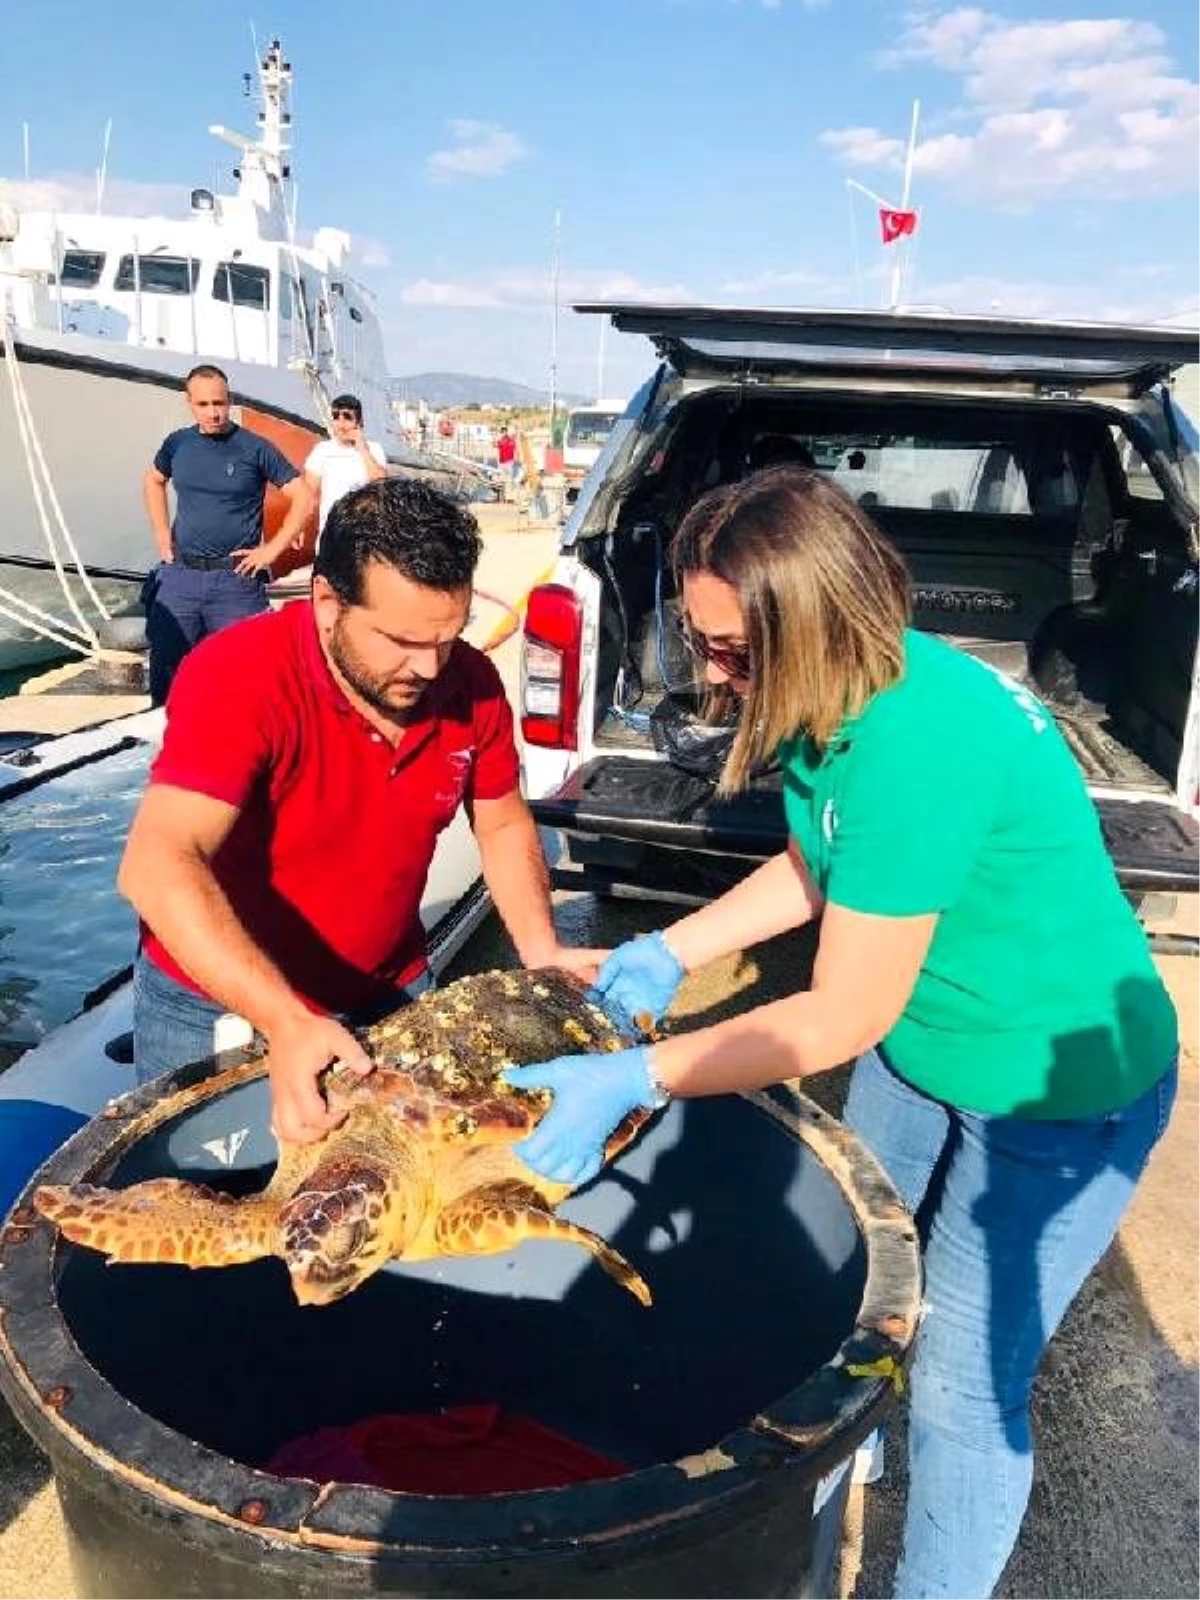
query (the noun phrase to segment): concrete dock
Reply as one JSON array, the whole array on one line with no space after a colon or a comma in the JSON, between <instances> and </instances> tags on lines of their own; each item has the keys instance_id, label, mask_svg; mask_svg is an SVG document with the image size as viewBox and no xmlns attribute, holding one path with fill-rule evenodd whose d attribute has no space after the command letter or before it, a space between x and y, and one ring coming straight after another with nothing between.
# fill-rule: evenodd
<instances>
[{"instance_id":1,"label":"concrete dock","mask_svg":"<svg viewBox=\"0 0 1200 1600\"><path fill-rule=\"evenodd\" d=\"M553 562L558 523L536 521L514 503L482 502L471 507L485 540L476 582L476 599L466 637L480 647L497 652L518 627L523 598ZM84 659L54 666L30 678L16 694L0 699L0 735L26 733L53 736L76 731L148 708L147 696L120 686L104 687L97 681L107 677L118 678L137 662L135 656L111 651L101 664Z\"/></svg>"}]
</instances>

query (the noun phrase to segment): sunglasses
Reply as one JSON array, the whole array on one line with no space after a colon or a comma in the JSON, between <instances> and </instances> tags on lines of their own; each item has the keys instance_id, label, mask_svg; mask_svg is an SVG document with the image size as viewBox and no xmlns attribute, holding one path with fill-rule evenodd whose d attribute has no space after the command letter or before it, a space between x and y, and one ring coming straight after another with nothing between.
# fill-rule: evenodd
<instances>
[{"instance_id":1,"label":"sunglasses","mask_svg":"<svg viewBox=\"0 0 1200 1600\"><path fill-rule=\"evenodd\" d=\"M748 644L738 645L724 645L711 642L706 635L691 627L682 613L675 616L676 627L686 646L697 659L711 664L731 679L746 680L751 677L753 661L751 648Z\"/></svg>"},{"instance_id":2,"label":"sunglasses","mask_svg":"<svg viewBox=\"0 0 1200 1600\"><path fill-rule=\"evenodd\" d=\"M359 413L348 409L340 409L332 412L332 416L334 420L347 420L355 422L359 422Z\"/></svg>"}]
</instances>

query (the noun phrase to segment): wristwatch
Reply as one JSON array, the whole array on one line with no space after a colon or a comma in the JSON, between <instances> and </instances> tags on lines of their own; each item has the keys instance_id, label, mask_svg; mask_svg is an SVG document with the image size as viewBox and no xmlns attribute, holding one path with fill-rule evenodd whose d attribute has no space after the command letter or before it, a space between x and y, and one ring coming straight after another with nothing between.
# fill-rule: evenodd
<instances>
[{"instance_id":1,"label":"wristwatch","mask_svg":"<svg viewBox=\"0 0 1200 1600\"><path fill-rule=\"evenodd\" d=\"M649 1109L660 1110L666 1107L672 1098L671 1090L658 1076L654 1068L652 1053L648 1051L646 1056L647 1072L654 1098L649 1102Z\"/></svg>"}]
</instances>

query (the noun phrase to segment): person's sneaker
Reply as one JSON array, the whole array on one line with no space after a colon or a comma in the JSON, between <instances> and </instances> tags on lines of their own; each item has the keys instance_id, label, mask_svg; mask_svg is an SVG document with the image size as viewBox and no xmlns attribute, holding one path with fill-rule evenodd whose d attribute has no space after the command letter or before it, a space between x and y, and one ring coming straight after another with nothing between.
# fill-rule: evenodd
<instances>
[{"instance_id":1,"label":"person's sneaker","mask_svg":"<svg viewBox=\"0 0 1200 1600\"><path fill-rule=\"evenodd\" d=\"M879 1481L882 1476L884 1467L884 1441L879 1431L875 1430L865 1438L855 1451L852 1468L852 1482L858 1484L873 1484Z\"/></svg>"}]
</instances>

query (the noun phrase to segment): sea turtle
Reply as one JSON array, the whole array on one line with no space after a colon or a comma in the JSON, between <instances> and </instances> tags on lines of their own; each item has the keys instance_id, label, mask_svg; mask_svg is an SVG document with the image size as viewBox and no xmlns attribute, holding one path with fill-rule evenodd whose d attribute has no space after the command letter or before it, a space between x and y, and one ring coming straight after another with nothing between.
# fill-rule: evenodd
<instances>
[{"instance_id":1,"label":"sea turtle","mask_svg":"<svg viewBox=\"0 0 1200 1600\"><path fill-rule=\"evenodd\" d=\"M553 1212L571 1187L546 1181L526 1167L512 1151L550 1104L549 1092L513 1090L499 1076L501 1069L574 1051L617 1051L633 1041L560 970L489 972L457 980L360 1031L360 1036L377 1069L364 1080L330 1068L325 1091L351 1108L342 1126L312 1144L280 1143L278 1164L266 1189L242 1199L179 1178L156 1178L117 1190L82 1184L38 1187L33 1205L68 1238L120 1262L219 1267L277 1254L286 1261L296 1299L303 1304L328 1304L347 1294L388 1261L499 1253L533 1237L578 1243L590 1250L607 1273L647 1305L651 1294L641 1277L605 1240ZM267 1071L265 1056L161 1100L153 1107L154 1124ZM607 1140L606 1160L630 1142L651 1113L637 1110Z\"/></svg>"}]
</instances>

